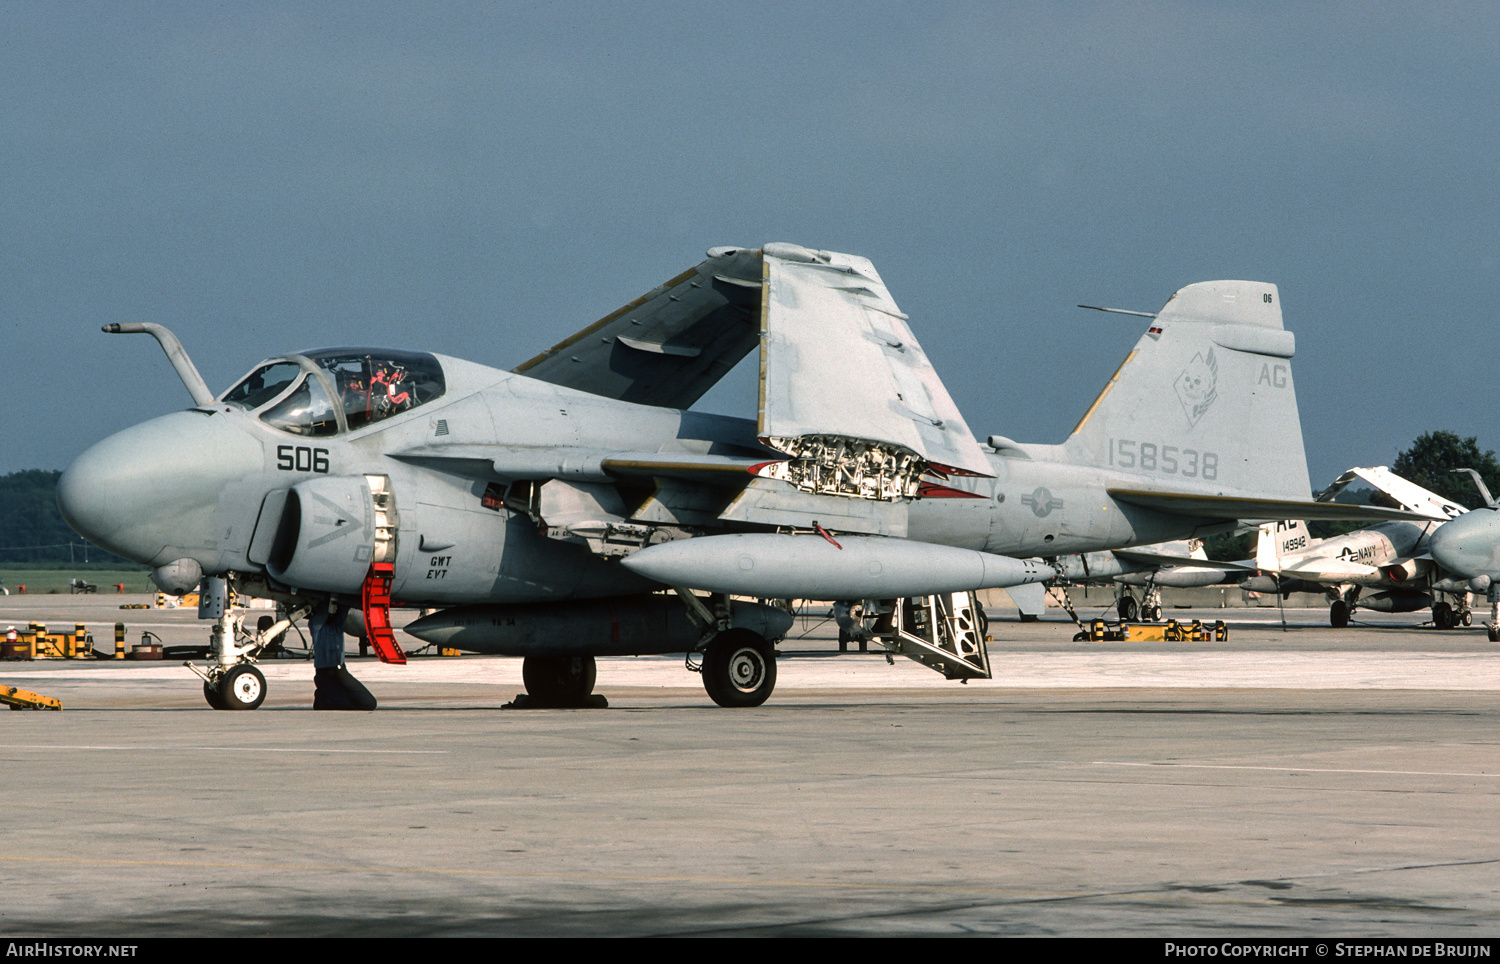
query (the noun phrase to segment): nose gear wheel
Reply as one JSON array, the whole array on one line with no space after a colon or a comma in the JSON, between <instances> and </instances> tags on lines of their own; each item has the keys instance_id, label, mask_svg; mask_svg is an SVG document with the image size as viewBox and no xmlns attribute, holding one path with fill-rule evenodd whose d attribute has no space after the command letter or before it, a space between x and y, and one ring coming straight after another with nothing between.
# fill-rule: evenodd
<instances>
[{"instance_id":1,"label":"nose gear wheel","mask_svg":"<svg viewBox=\"0 0 1500 964\"><path fill-rule=\"evenodd\" d=\"M252 710L258 708L266 698L266 685L264 677L256 667L247 663L234 666L223 674L218 690L219 699L226 710Z\"/></svg>"}]
</instances>

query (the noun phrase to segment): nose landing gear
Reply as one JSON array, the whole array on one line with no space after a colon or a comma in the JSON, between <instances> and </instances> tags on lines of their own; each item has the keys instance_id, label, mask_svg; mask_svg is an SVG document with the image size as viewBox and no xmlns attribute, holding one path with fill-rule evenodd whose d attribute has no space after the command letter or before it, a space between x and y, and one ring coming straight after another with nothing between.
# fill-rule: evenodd
<instances>
[{"instance_id":1,"label":"nose landing gear","mask_svg":"<svg viewBox=\"0 0 1500 964\"><path fill-rule=\"evenodd\" d=\"M267 694L267 684L264 676L252 661L262 647L262 639L267 643L290 625L290 620L283 620L268 631L250 635L241 628L240 617L225 614L215 626L211 637L210 658L214 663L204 670L190 662L183 664L204 678L203 691L205 699L214 710L253 710L262 705ZM247 640L247 644L238 644L235 637L236 632Z\"/></svg>"},{"instance_id":2,"label":"nose landing gear","mask_svg":"<svg viewBox=\"0 0 1500 964\"><path fill-rule=\"evenodd\" d=\"M209 698L210 705L216 709L233 710L252 710L258 708L265 699L267 689L263 674L254 666L246 663L234 666L222 675L219 687L215 690L205 683L205 698L212 692L216 698Z\"/></svg>"},{"instance_id":3,"label":"nose landing gear","mask_svg":"<svg viewBox=\"0 0 1500 964\"><path fill-rule=\"evenodd\" d=\"M251 633L243 627L244 611L227 605L230 596L226 580L218 577L205 579L204 592L208 598L207 609L200 607L200 615L207 611L217 611L210 643L210 664L205 670L190 662L183 664L203 679L203 693L206 701L214 710L253 710L261 706L267 696L267 684L264 676L254 664L255 658L288 630L294 619L306 614L306 608L296 609L271 625Z\"/></svg>"},{"instance_id":4,"label":"nose landing gear","mask_svg":"<svg viewBox=\"0 0 1500 964\"><path fill-rule=\"evenodd\" d=\"M1330 601L1330 625L1337 629L1347 627L1355 612L1362 587L1356 586L1343 590L1336 586L1329 588L1327 595Z\"/></svg>"}]
</instances>

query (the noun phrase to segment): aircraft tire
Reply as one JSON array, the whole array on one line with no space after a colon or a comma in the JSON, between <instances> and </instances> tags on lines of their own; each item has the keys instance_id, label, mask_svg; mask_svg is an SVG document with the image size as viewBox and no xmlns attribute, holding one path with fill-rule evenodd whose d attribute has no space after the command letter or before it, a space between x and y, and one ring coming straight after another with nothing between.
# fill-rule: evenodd
<instances>
[{"instance_id":1,"label":"aircraft tire","mask_svg":"<svg viewBox=\"0 0 1500 964\"><path fill-rule=\"evenodd\" d=\"M1451 606L1445 602L1438 602L1433 605L1432 610L1433 621L1436 628L1445 630L1455 628L1458 621Z\"/></svg>"},{"instance_id":2,"label":"aircraft tire","mask_svg":"<svg viewBox=\"0 0 1500 964\"><path fill-rule=\"evenodd\" d=\"M226 710L229 708L225 702L218 688L205 681L203 684L203 689L204 697L213 710Z\"/></svg>"},{"instance_id":3,"label":"aircraft tire","mask_svg":"<svg viewBox=\"0 0 1500 964\"><path fill-rule=\"evenodd\" d=\"M776 678L776 661L774 647L760 635L745 629L734 629L719 634L710 641L704 654L702 673L705 690L714 703L724 707L752 707L761 705L768 699L774 689Z\"/></svg>"},{"instance_id":4,"label":"aircraft tire","mask_svg":"<svg viewBox=\"0 0 1500 964\"><path fill-rule=\"evenodd\" d=\"M1122 596L1118 602L1117 607L1117 612L1119 617L1122 622L1134 622L1138 613L1138 608L1135 598L1128 596Z\"/></svg>"},{"instance_id":5,"label":"aircraft tire","mask_svg":"<svg viewBox=\"0 0 1500 964\"><path fill-rule=\"evenodd\" d=\"M1147 615L1148 620L1152 622L1159 622L1162 617L1162 611L1160 606L1151 606Z\"/></svg>"},{"instance_id":6,"label":"aircraft tire","mask_svg":"<svg viewBox=\"0 0 1500 964\"><path fill-rule=\"evenodd\" d=\"M560 706L579 705L592 693L597 677L597 664L593 656L556 657L528 656L523 660L522 677L528 695L541 702Z\"/></svg>"},{"instance_id":7,"label":"aircraft tire","mask_svg":"<svg viewBox=\"0 0 1500 964\"><path fill-rule=\"evenodd\" d=\"M240 664L230 669L222 678L220 688L220 697L223 701L227 710L253 710L259 707L265 699L267 689L265 679L258 669L248 664Z\"/></svg>"},{"instance_id":8,"label":"aircraft tire","mask_svg":"<svg viewBox=\"0 0 1500 964\"><path fill-rule=\"evenodd\" d=\"M1335 600L1330 607L1330 624L1335 628L1346 628L1350 619L1350 609L1348 603L1342 600Z\"/></svg>"},{"instance_id":9,"label":"aircraft tire","mask_svg":"<svg viewBox=\"0 0 1500 964\"><path fill-rule=\"evenodd\" d=\"M1463 627L1469 627L1472 623L1472 617L1471 612L1465 610L1462 615L1461 620Z\"/></svg>"}]
</instances>

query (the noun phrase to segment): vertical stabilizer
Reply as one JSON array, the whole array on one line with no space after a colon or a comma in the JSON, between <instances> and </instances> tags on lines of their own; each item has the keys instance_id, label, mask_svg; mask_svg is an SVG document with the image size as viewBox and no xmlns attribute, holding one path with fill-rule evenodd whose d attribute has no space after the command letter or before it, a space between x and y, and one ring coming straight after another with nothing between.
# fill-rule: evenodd
<instances>
[{"instance_id":1,"label":"vertical stabilizer","mask_svg":"<svg viewBox=\"0 0 1500 964\"><path fill-rule=\"evenodd\" d=\"M1250 494L1258 497L1305 501L1311 494L1291 368L1295 336L1283 328L1278 289L1273 284L1247 281L1211 281L1183 287L1169 300L1063 445L1071 459L1149 478L1164 487Z\"/></svg>"},{"instance_id":2,"label":"vertical stabilizer","mask_svg":"<svg viewBox=\"0 0 1500 964\"><path fill-rule=\"evenodd\" d=\"M1284 560L1286 556L1307 549L1313 540L1309 536L1306 522L1297 520L1263 523L1259 528L1255 560L1256 567L1264 572L1272 573L1285 570Z\"/></svg>"}]
</instances>

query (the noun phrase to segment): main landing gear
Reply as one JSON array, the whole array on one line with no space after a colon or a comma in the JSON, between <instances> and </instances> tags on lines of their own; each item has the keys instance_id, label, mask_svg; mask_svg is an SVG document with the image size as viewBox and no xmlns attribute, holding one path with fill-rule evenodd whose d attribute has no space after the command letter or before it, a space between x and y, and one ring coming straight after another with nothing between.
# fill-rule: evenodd
<instances>
[{"instance_id":1,"label":"main landing gear","mask_svg":"<svg viewBox=\"0 0 1500 964\"><path fill-rule=\"evenodd\" d=\"M674 591L687 606L689 617L704 631L695 650L703 656L700 664L692 662L693 653L688 653L687 668L701 674L706 694L718 705L724 707L754 707L763 704L773 692L776 681L776 654L773 644L753 630L733 627L729 595L716 593L704 600L687 588L674 587Z\"/></svg>"},{"instance_id":2,"label":"main landing gear","mask_svg":"<svg viewBox=\"0 0 1500 964\"><path fill-rule=\"evenodd\" d=\"M528 656L523 660L522 671L523 682L527 691L524 706L536 708L573 708L605 704L602 696L591 699L597 675L596 662L594 656Z\"/></svg>"},{"instance_id":3,"label":"main landing gear","mask_svg":"<svg viewBox=\"0 0 1500 964\"><path fill-rule=\"evenodd\" d=\"M1133 623L1139 620L1145 622L1158 622L1162 617L1160 589L1152 586L1147 589L1142 601L1138 604L1135 598L1127 591L1123 591L1117 603L1117 613L1121 622Z\"/></svg>"},{"instance_id":4,"label":"main landing gear","mask_svg":"<svg viewBox=\"0 0 1500 964\"><path fill-rule=\"evenodd\" d=\"M776 678L776 656L773 646L757 633L746 629L731 629L713 636L705 648L701 670L704 687L710 698L722 707L752 707L764 704L774 689Z\"/></svg>"},{"instance_id":5,"label":"main landing gear","mask_svg":"<svg viewBox=\"0 0 1500 964\"><path fill-rule=\"evenodd\" d=\"M1445 601L1439 600L1433 604L1431 612L1434 627L1438 629L1451 629L1456 628L1462 624L1462 616L1452 605Z\"/></svg>"},{"instance_id":6,"label":"main landing gear","mask_svg":"<svg viewBox=\"0 0 1500 964\"><path fill-rule=\"evenodd\" d=\"M1432 611L1432 617L1435 628L1442 629L1454 629L1462 626L1466 627L1472 625L1472 612L1469 606L1467 593L1456 597L1459 605L1455 606L1447 601L1440 599L1433 604Z\"/></svg>"}]
</instances>

